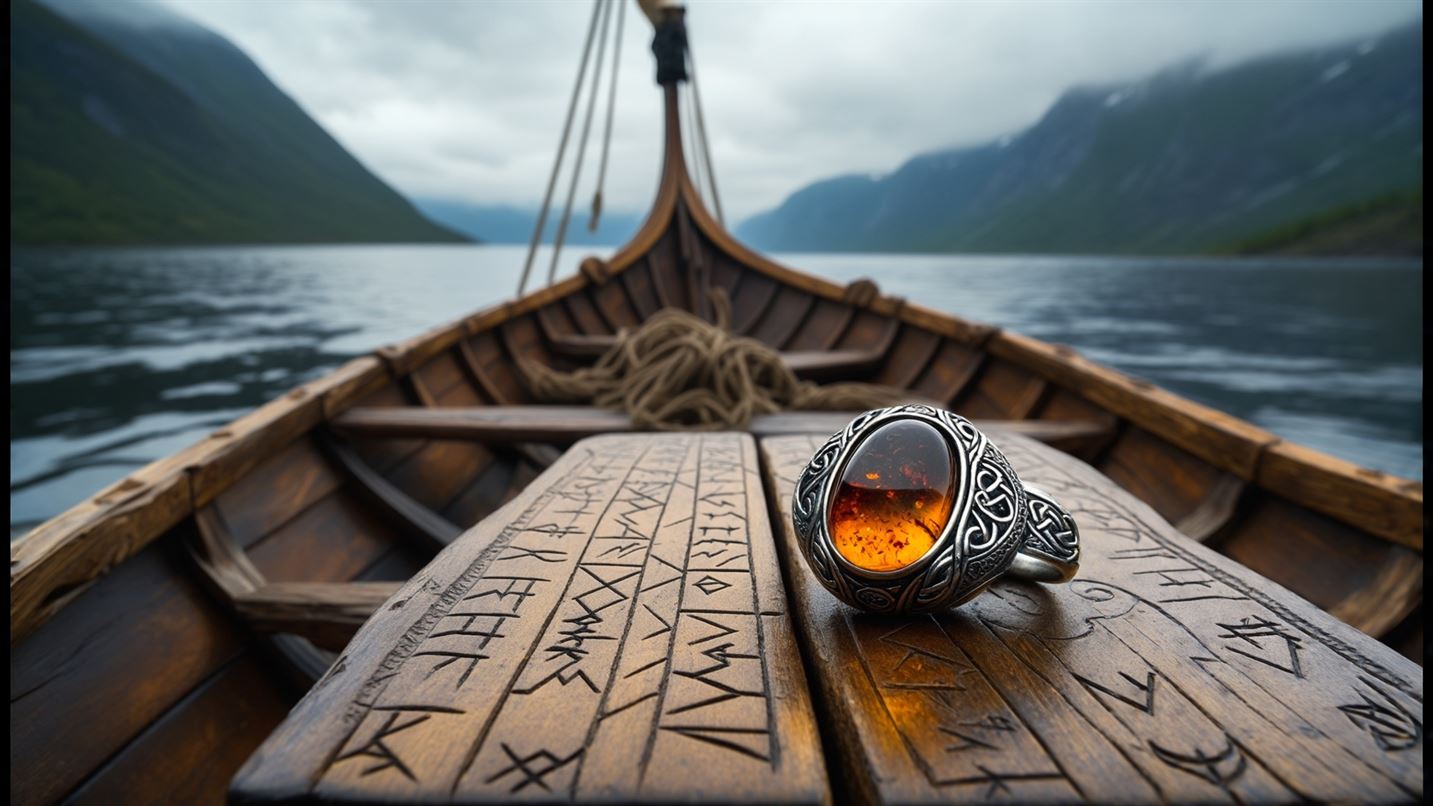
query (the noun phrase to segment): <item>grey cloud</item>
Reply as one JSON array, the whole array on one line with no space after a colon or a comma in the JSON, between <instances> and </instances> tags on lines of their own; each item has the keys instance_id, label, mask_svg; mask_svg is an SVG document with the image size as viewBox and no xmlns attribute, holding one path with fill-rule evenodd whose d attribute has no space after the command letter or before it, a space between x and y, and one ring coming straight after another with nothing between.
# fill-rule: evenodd
<instances>
[{"instance_id":1,"label":"grey cloud","mask_svg":"<svg viewBox=\"0 0 1433 806\"><path fill-rule=\"evenodd\" d=\"M1222 65L1269 51L1373 34L1422 13L1415 0L1256 0L1252 2L1054 2L797 2L698 0L689 4L689 21L724 207L734 219L773 205L805 182L833 174L889 171L914 153L992 138L1032 123L1066 87L1132 79L1196 54ZM271 77L374 170L405 193L486 203L533 204L540 198L559 133L591 7L583 1L505 2L498 0L162 0L168 5L224 34L254 57ZM650 200L658 171L661 118L649 49L650 27L633 3L626 11L617 118L606 195L610 209L642 210ZM588 193L596 162L595 140L587 161Z\"/></svg>"}]
</instances>

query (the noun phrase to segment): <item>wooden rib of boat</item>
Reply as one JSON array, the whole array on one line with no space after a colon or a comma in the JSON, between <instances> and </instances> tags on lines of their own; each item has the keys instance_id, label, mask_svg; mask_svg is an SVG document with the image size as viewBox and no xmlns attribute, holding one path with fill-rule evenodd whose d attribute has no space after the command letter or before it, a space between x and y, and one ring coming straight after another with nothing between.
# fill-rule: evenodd
<instances>
[{"instance_id":1,"label":"wooden rib of boat","mask_svg":"<svg viewBox=\"0 0 1433 806\"><path fill-rule=\"evenodd\" d=\"M126 800L214 798L372 611L444 546L519 492L572 441L585 435L632 430L623 414L536 405L514 365L519 356L564 368L591 361L618 333L671 306L713 319L708 289L723 289L731 301L732 329L777 349L801 375L822 380L865 380L904 388L978 421L1000 421L1085 460L1191 537L1299 594L1338 618L1422 663L1423 485L1349 464L1088 360L1071 350L886 296L867 280L842 285L780 265L738 243L708 214L684 164L676 85L666 85L665 165L650 216L631 242L606 259L586 258L578 273L558 283L363 356L239 419L194 446L132 474L11 544L11 795L20 804L124 795ZM841 415L789 412L752 423L760 434L833 430Z\"/></svg>"}]
</instances>

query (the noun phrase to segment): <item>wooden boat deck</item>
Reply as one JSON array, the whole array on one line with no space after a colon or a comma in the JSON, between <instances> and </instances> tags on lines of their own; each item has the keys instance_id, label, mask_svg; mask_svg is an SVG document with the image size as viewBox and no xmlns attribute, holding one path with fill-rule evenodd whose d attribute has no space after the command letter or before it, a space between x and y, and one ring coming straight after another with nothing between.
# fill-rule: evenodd
<instances>
[{"instance_id":1,"label":"wooden boat deck","mask_svg":"<svg viewBox=\"0 0 1433 806\"><path fill-rule=\"evenodd\" d=\"M763 438L730 433L599 436L582 440L498 513L467 532L389 599L235 779L240 802L316 799L331 803L491 802L520 797L637 802L943 802L973 800L1132 802L1407 801L1422 795L1422 681L1417 665L1176 531L1157 514L1080 461L1016 434L996 435L1023 479L1056 493L1082 524L1085 572L1068 586L1002 583L963 608L934 616L878 617L858 613L833 599L800 560L788 515L794 479L827 433Z\"/></svg>"},{"instance_id":2,"label":"wooden boat deck","mask_svg":"<svg viewBox=\"0 0 1433 806\"><path fill-rule=\"evenodd\" d=\"M1260 576L1413 660L1422 661L1423 485L1339 461L1080 357L1076 352L885 296L868 280L843 286L778 265L735 242L704 210L683 164L675 86L666 86L666 165L651 216L633 241L606 260L586 259L576 276L357 359L220 429L202 442L120 480L11 546L11 801L217 801L235 771L335 659L331 653L393 585L408 582L442 548L524 491L576 439L619 416L588 411L562 424L538 410L515 365L522 358L565 369L585 363L621 328L635 326L666 306L715 320L710 292L731 300L732 328L777 350L804 376L891 384L978 421L1013 421L1096 469L1168 539L1169 525L1204 548L1187 550L1220 573ZM1379 727L1398 710L1360 682L1342 690L1338 715L1391 757L1403 758L1402 739ZM1407 676L1385 648L1312 614L1319 633ZM1111 669L1111 677L1083 676L1138 703L1139 690ZM1211 734L1174 754L1221 754L1227 747ZM1095 689L1116 720L1135 719ZM1056 689L1073 707L1090 704L1075 690ZM1232 747L1241 746L1236 724L1221 719ZM814 702L832 695L813 672ZM1265 652L1287 639L1270 636L1250 652ZM777 421L757 425L761 437L787 427ZM799 621L800 582L789 575ZM1298 639L1311 654L1325 638Z\"/></svg>"}]
</instances>

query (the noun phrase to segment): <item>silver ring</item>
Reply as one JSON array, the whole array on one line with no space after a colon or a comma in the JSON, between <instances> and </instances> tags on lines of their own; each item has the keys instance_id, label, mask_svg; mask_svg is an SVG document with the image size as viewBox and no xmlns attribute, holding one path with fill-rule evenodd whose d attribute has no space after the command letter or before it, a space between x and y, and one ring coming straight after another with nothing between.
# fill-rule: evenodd
<instances>
[{"instance_id":1,"label":"silver ring","mask_svg":"<svg viewBox=\"0 0 1433 806\"><path fill-rule=\"evenodd\" d=\"M928 406L907 405L864 412L826 442L803 469L793 492L792 521L803 556L818 580L839 599L855 607L877 613L927 612L955 606L977 595L1003 573L1048 583L1066 582L1078 572L1079 532L1072 515L1042 490L1023 485L1005 457L986 435L962 416Z\"/></svg>"}]
</instances>

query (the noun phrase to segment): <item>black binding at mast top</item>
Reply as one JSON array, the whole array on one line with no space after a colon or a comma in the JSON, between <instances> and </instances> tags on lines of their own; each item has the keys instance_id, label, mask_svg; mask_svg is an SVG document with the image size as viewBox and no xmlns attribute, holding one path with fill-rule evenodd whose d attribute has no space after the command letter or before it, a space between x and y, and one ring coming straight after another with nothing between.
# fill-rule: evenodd
<instances>
[{"instance_id":1,"label":"black binding at mast top","mask_svg":"<svg viewBox=\"0 0 1433 806\"><path fill-rule=\"evenodd\" d=\"M686 64L687 37L684 19L684 9L679 6L663 8L661 22L657 25L652 43L652 50L656 58L657 66L656 82L660 85L668 85L688 80Z\"/></svg>"}]
</instances>

